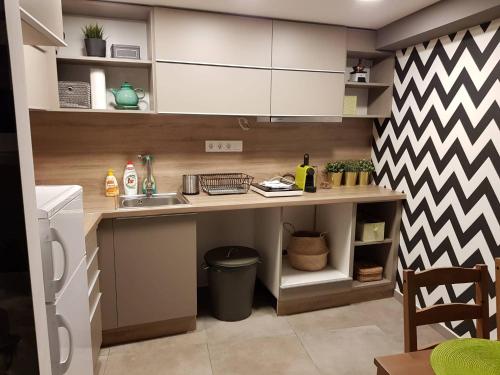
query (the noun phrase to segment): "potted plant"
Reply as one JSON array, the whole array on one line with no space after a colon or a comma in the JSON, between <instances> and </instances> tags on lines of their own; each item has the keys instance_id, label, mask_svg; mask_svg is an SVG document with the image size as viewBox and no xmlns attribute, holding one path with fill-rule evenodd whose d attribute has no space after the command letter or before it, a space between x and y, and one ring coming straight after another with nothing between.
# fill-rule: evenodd
<instances>
[{"instance_id":1,"label":"potted plant","mask_svg":"<svg viewBox=\"0 0 500 375\"><path fill-rule=\"evenodd\" d=\"M344 170L345 169L344 162L342 161L334 161L336 162L331 162L327 163L325 169L333 186L341 186L342 179Z\"/></svg>"},{"instance_id":2,"label":"potted plant","mask_svg":"<svg viewBox=\"0 0 500 375\"><path fill-rule=\"evenodd\" d=\"M106 41L103 37L103 26L99 26L96 22L96 24L89 24L82 28L85 39L84 38L87 56L106 57Z\"/></svg>"},{"instance_id":3,"label":"potted plant","mask_svg":"<svg viewBox=\"0 0 500 375\"><path fill-rule=\"evenodd\" d=\"M359 177L359 184L362 185L368 185L369 183L371 173L375 171L375 168L373 164L372 160L360 160L359 163L359 170L360 168Z\"/></svg>"},{"instance_id":4,"label":"potted plant","mask_svg":"<svg viewBox=\"0 0 500 375\"><path fill-rule=\"evenodd\" d=\"M359 162L355 160L350 160L345 163L345 167L346 177L345 182L346 186L355 186L357 181L357 178L359 170Z\"/></svg>"}]
</instances>

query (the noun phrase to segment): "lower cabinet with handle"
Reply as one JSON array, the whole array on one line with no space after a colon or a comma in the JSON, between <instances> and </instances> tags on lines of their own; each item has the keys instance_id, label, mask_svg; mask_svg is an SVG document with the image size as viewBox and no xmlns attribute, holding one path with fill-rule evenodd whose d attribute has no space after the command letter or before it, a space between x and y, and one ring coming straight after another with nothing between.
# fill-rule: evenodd
<instances>
[{"instance_id":1,"label":"lower cabinet with handle","mask_svg":"<svg viewBox=\"0 0 500 375\"><path fill-rule=\"evenodd\" d=\"M115 296L106 301L106 293L103 293L103 308L109 312L116 308L116 320L112 317L102 318L105 322L103 340L105 344L112 344L155 337L189 331L195 329L197 309L196 290L196 215L168 215L151 217L119 218L112 220L112 249L101 249L102 252L108 252L108 263L101 266L107 275L102 281L108 284L101 287L105 290L115 289ZM110 256L109 251L114 252L114 257ZM114 287L112 276L114 266ZM114 258L114 265L109 261Z\"/></svg>"}]
</instances>

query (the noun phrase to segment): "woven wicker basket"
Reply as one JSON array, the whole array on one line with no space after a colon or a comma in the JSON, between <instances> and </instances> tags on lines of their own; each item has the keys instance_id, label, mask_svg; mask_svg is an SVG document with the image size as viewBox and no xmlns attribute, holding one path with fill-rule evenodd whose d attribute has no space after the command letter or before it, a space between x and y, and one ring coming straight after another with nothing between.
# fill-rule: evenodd
<instances>
[{"instance_id":1,"label":"woven wicker basket","mask_svg":"<svg viewBox=\"0 0 500 375\"><path fill-rule=\"evenodd\" d=\"M86 82L72 81L58 81L60 108L78 108L87 109L91 107L91 97L90 84Z\"/></svg>"},{"instance_id":2,"label":"woven wicker basket","mask_svg":"<svg viewBox=\"0 0 500 375\"><path fill-rule=\"evenodd\" d=\"M375 281L382 280L383 267L373 263L361 262L355 262L354 267L355 277L358 281L362 282Z\"/></svg>"},{"instance_id":3,"label":"woven wicker basket","mask_svg":"<svg viewBox=\"0 0 500 375\"><path fill-rule=\"evenodd\" d=\"M288 260L291 266L296 269L304 271L317 271L321 270L326 267L327 263L327 258L328 252L323 252L325 253L311 255L309 254L302 254L288 251Z\"/></svg>"},{"instance_id":4,"label":"woven wicker basket","mask_svg":"<svg viewBox=\"0 0 500 375\"><path fill-rule=\"evenodd\" d=\"M326 242L326 234L324 233L308 231L295 231L292 235L288 247L288 251L293 252L297 254L310 255L319 255L324 253L328 253L328 248Z\"/></svg>"}]
</instances>

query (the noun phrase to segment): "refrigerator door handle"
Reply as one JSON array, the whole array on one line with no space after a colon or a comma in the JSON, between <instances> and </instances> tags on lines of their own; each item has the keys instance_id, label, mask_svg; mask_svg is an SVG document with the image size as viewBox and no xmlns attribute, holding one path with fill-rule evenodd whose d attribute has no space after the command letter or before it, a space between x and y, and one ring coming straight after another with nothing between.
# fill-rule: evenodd
<instances>
[{"instance_id":1,"label":"refrigerator door handle","mask_svg":"<svg viewBox=\"0 0 500 375\"><path fill-rule=\"evenodd\" d=\"M61 360L60 358L58 359L59 363L58 363L60 371L59 373L62 374L66 373L70 366L73 354L73 339L71 331L69 325L66 321L61 315L57 314L56 313L56 318L57 326L63 328L67 331L69 340L69 351L66 359L62 361ZM59 354L60 352L60 347L59 349Z\"/></svg>"},{"instance_id":2,"label":"refrigerator door handle","mask_svg":"<svg viewBox=\"0 0 500 375\"><path fill-rule=\"evenodd\" d=\"M50 234L52 242L56 242L60 244L62 249L64 266L63 267L63 273L59 278L55 278L55 274L53 281L55 285L55 289L58 291L62 289L66 280L69 270L68 256L67 251L67 247L64 241L55 228L50 228Z\"/></svg>"}]
</instances>

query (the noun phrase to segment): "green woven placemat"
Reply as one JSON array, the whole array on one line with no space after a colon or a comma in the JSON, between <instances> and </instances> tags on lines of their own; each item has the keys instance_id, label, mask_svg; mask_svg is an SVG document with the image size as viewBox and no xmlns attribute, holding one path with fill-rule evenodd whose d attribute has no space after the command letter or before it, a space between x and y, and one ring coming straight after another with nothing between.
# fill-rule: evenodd
<instances>
[{"instance_id":1,"label":"green woven placemat","mask_svg":"<svg viewBox=\"0 0 500 375\"><path fill-rule=\"evenodd\" d=\"M432 368L437 375L500 375L500 342L481 339L457 339L446 341L440 344L432 351L430 360Z\"/></svg>"}]
</instances>

